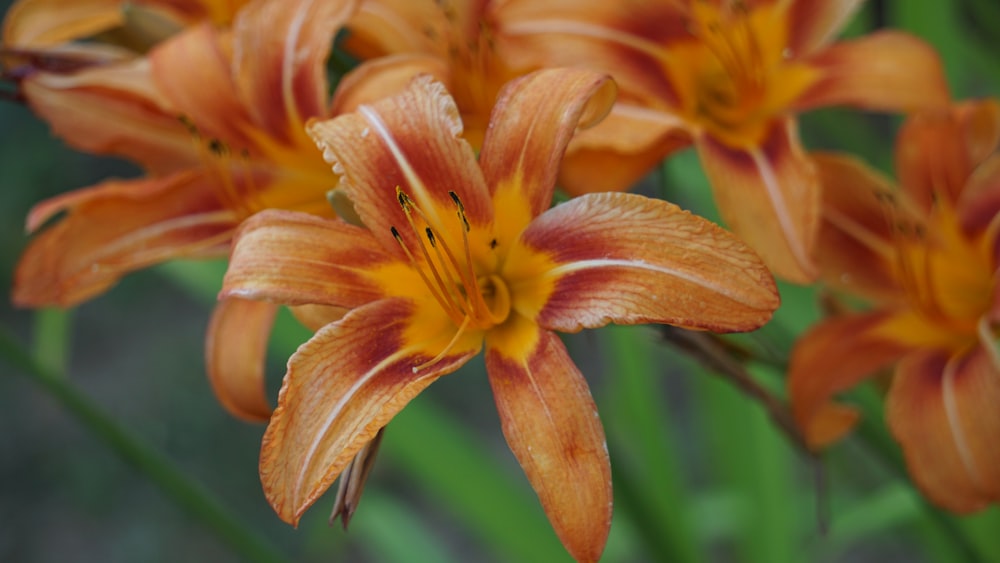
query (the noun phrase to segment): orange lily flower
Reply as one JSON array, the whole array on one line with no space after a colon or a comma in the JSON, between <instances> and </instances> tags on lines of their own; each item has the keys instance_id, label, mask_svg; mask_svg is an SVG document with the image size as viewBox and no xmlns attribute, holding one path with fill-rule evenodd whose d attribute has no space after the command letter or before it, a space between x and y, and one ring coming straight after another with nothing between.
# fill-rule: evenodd
<instances>
[{"instance_id":1,"label":"orange lily flower","mask_svg":"<svg viewBox=\"0 0 1000 563\"><path fill-rule=\"evenodd\" d=\"M294 209L324 215L333 214L324 194L333 187L328 168L303 128L307 119L331 117L325 63L333 35L357 6L351 0L257 0L244 7L229 31L203 22L161 43L146 57L67 74L37 73L21 84L30 104L68 143L93 153L121 155L142 164L149 175L133 180L112 180L41 202L29 213L28 231L42 230L31 240L15 272L13 301L20 306L72 306L105 291L126 273L177 257L225 256L235 228L247 217L264 208ZM235 300L220 304L210 328L207 342L209 373L221 401L234 415L264 421L271 412L264 393L262 358L228 353L232 348L255 351L269 330L274 308ZM224 387L233 377L217 375L230 370L243 373L249 380L241 387ZM233 346L244 340L249 346Z\"/></svg>"},{"instance_id":2,"label":"orange lily flower","mask_svg":"<svg viewBox=\"0 0 1000 563\"><path fill-rule=\"evenodd\" d=\"M653 322L720 331L751 330L766 322L779 302L772 278L754 253L725 231L666 202L630 194L610 193L585 196L548 210L562 153L574 130L604 115L613 100L613 86L604 76L576 68L541 71L513 81L499 94L478 162L462 128L455 101L429 76L420 77L400 94L329 121L316 121L307 127L340 178L366 228L294 212L265 211L247 220L237 236L221 296L349 308L344 318L322 328L290 358L278 404L263 438L260 471L266 496L281 518L293 525L354 457L412 398L438 378L457 369L485 346L486 364L507 441L523 467L560 539L578 561L596 561L603 549L612 516L610 472L603 432L587 384L554 331L573 332L614 322L628 324Z\"/></svg>"},{"instance_id":3,"label":"orange lily flower","mask_svg":"<svg viewBox=\"0 0 1000 563\"><path fill-rule=\"evenodd\" d=\"M887 31L854 40L831 43L833 36L861 4L856 0L654 0L631 2L561 0L538 2L513 0L504 12L512 18L503 25L512 64L586 64L612 74L624 94L618 111L632 120L631 144L614 135L585 133L570 147L567 163L573 173L562 178L571 194L606 188L593 182L609 164L607 149L632 157L613 166L631 169L635 178L650 171L650 150L660 157L691 142L696 146L722 216L733 231L750 244L777 275L795 282L811 282L818 272L810 256L817 229L820 197L816 174L799 143L795 113L813 108L841 104L879 110L913 110L947 104L948 96L940 61L928 44L902 33Z\"/></svg>"},{"instance_id":4,"label":"orange lily flower","mask_svg":"<svg viewBox=\"0 0 1000 563\"><path fill-rule=\"evenodd\" d=\"M932 501L948 509L965 513L1000 501L1000 357L996 344L996 325L1000 317L997 240L1000 223L1000 154L993 153L1000 139L1000 104L993 100L960 104L951 111L920 114L904 124L897 141L896 166L902 189L853 158L825 153L814 156L824 187L823 222L816 256L828 284L867 299L874 306L870 311L840 315L823 322L800 339L792 354L789 384L794 413L810 444L817 448L833 443L852 427L859 415L851 408L830 402L834 395L895 364L895 370L886 401L886 415L890 429L903 448L912 477Z\"/></svg>"}]
</instances>

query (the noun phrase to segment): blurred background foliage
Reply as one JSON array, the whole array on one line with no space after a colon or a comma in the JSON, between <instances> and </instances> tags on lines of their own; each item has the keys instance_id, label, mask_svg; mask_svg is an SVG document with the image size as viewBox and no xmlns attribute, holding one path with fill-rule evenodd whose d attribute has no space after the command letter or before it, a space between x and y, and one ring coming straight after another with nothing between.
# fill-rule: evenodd
<instances>
[{"instance_id":1,"label":"blurred background foliage","mask_svg":"<svg viewBox=\"0 0 1000 563\"><path fill-rule=\"evenodd\" d=\"M0 302L5 361L0 368L0 561L134 562L279 560L310 561L568 561L517 463L504 445L481 360L432 386L389 425L376 467L349 532L326 524L333 493L318 502L296 530L279 521L264 500L256 471L262 426L234 421L218 406L204 377L202 339L224 266L222 262L176 262L129 276L107 294L70 312L13 310L6 298ZM958 518L929 508L902 473L898 449L887 437L875 389L859 391L852 399L869 407L864 428L817 460L801 455L771 423L762 409L727 382L705 372L649 327L612 328L569 336L569 350L589 380L607 432L614 476L616 510L604 561L864 562L1000 561L1000 511L996 507L972 517ZM41 199L109 177L137 174L127 163L79 154L62 145L24 106L0 103L0 290L8 295L15 263L26 242L22 226L28 209ZM943 56L955 97L1000 95L1000 5L994 0L888 0L869 2L847 32L855 35L881 26L908 29L933 43ZM850 151L891 173L892 134L900 119L827 109L801 120L806 146ZM717 219L694 154L680 153L647 179L642 189ZM791 339L818 316L815 291L782 285L784 304L772 324L744 341L786 355ZM275 397L286 358L309 334L284 315L272 343L269 382ZM782 368L779 363L749 365L758 381L782 394Z\"/></svg>"}]
</instances>

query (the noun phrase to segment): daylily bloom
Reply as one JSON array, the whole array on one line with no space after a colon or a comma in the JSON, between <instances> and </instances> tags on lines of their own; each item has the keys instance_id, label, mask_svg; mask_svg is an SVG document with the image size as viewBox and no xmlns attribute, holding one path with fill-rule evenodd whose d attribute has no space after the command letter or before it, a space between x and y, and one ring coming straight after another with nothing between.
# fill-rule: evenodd
<instances>
[{"instance_id":1,"label":"daylily bloom","mask_svg":"<svg viewBox=\"0 0 1000 563\"><path fill-rule=\"evenodd\" d=\"M799 143L795 113L814 108L842 104L869 109L910 111L947 104L948 96L940 62L930 46L909 35L885 30L853 41L830 42L861 3L857 0L653 0L634 2L608 2L604 0L559 0L540 2L512 0L504 12L509 18L502 27L511 64L585 64L611 73L625 95L618 112L632 119L632 143L624 143L620 136L585 133L569 149L565 186L572 194L605 187L592 183L609 164L606 154L610 143L619 154L635 156L613 166L619 168L632 166L635 176L649 172L649 152L659 148L658 157L693 141L713 189L716 203L726 223L755 249L778 276L797 282L810 282L817 274L810 255L817 230L820 194L816 174Z\"/></svg>"},{"instance_id":2,"label":"daylily bloom","mask_svg":"<svg viewBox=\"0 0 1000 563\"><path fill-rule=\"evenodd\" d=\"M357 6L351 0L256 0L243 8L229 31L204 22L159 44L147 57L64 75L43 73L27 78L22 86L30 105L66 141L92 153L122 155L143 165L149 175L133 180L111 180L42 202L29 213L27 229L34 232L50 222L29 244L15 272L13 299L20 306L74 305L105 291L126 273L177 257L226 256L234 229L247 217L264 208L294 209L328 216L333 214L324 194L333 187L328 168L303 128L307 119L331 117L325 62L334 34ZM269 329L274 310L261 304L232 301L220 304L208 337L208 367L221 401L238 416L265 420L270 412L262 386L262 360L252 355ZM245 374L253 384L227 389L220 382L233 380L215 375L230 368ZM242 357L226 351L247 349ZM243 338L250 346L234 346Z\"/></svg>"},{"instance_id":3,"label":"daylily bloom","mask_svg":"<svg viewBox=\"0 0 1000 563\"><path fill-rule=\"evenodd\" d=\"M831 402L833 396L895 364L885 412L891 431L902 447L913 479L934 502L953 511L966 512L1000 501L1000 356L996 343L1000 306L997 235L1000 228L1000 154L993 153L1000 139L1000 104L992 100L959 104L952 111L921 114L907 121L898 135L895 166L901 185L896 190L890 181L852 157L832 154L814 155L824 188L823 221L816 255L827 283L871 302L871 310L839 315L822 322L800 339L792 353L789 384L794 413L809 443L818 449L836 441L854 425L858 415L852 408Z\"/></svg>"},{"instance_id":4,"label":"daylily bloom","mask_svg":"<svg viewBox=\"0 0 1000 563\"><path fill-rule=\"evenodd\" d=\"M436 379L455 370L485 347L486 364L507 442L522 465L560 539L578 561L596 561L603 549L611 519L610 471L602 428L586 383L554 331L573 332L610 323L664 323L720 331L751 330L766 322L779 302L772 278L753 252L727 232L664 201L619 192L585 196L549 209L560 158L574 130L604 115L613 100L613 86L605 77L579 68L540 71L509 83L496 101L479 159L463 137L458 109L441 84L423 75L400 94L329 121L316 121L307 127L340 178L366 228L289 211L265 211L247 220L237 236L221 296L349 308L345 317L322 328L290 358L278 404L263 438L260 470L266 497L283 520L295 524L352 459L404 405Z\"/></svg>"}]
</instances>

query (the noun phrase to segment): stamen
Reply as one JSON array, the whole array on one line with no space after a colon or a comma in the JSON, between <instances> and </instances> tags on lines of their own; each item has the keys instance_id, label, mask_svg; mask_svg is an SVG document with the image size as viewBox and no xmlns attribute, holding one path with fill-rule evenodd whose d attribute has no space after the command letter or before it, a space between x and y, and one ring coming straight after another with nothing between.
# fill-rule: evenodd
<instances>
[{"instance_id":1,"label":"stamen","mask_svg":"<svg viewBox=\"0 0 1000 563\"><path fill-rule=\"evenodd\" d=\"M446 301L438 292L438 288L444 287L440 284L440 279L432 265L431 269L439 283L438 285L433 284L424 272L422 268L404 242L396 227L392 226L390 229L393 237L402 248L414 269L418 272L424 283L431 292L435 299L453 322L460 324L464 322L463 317L450 302Z\"/></svg>"}]
</instances>

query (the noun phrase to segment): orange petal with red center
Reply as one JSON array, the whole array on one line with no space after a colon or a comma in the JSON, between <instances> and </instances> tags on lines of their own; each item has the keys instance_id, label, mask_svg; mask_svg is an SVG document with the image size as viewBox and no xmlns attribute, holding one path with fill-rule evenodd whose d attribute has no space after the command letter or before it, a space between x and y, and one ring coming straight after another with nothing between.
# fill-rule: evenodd
<instances>
[{"instance_id":1,"label":"orange petal with red center","mask_svg":"<svg viewBox=\"0 0 1000 563\"><path fill-rule=\"evenodd\" d=\"M708 136L703 136L696 141L702 164L711 183L718 208L727 225L756 251L776 275L796 283L808 283L816 278L818 271L811 255L819 225L821 187L814 166L803 152L798 136L796 123L790 119L774 122L760 146L742 149L727 146Z\"/></svg>"},{"instance_id":2,"label":"orange petal with red center","mask_svg":"<svg viewBox=\"0 0 1000 563\"><path fill-rule=\"evenodd\" d=\"M76 148L93 153L121 156L139 162L152 173L166 173L197 163L197 154L190 135L169 107L169 103L153 85L148 64L144 60L101 67L89 68L71 75L37 74L23 82L23 91L33 111L50 124L54 132Z\"/></svg>"},{"instance_id":3,"label":"orange petal with red center","mask_svg":"<svg viewBox=\"0 0 1000 563\"><path fill-rule=\"evenodd\" d=\"M955 512L973 512L1000 501L1000 418L997 414L997 406L1000 402L1000 368L985 349L978 346L967 354L947 358L943 353L927 352L908 357L899 366L887 399L886 414L890 428L903 449L911 475L921 489L935 504Z\"/></svg>"},{"instance_id":4,"label":"orange petal with red center","mask_svg":"<svg viewBox=\"0 0 1000 563\"><path fill-rule=\"evenodd\" d=\"M515 295L514 307L530 318L534 312L540 325L553 330L573 332L614 322L620 324L663 323L722 332L756 329L767 321L780 302L772 276L753 251L720 227L664 201L631 194L607 193L584 195L551 209L536 219L522 235L521 244L508 256L505 274ZM540 272L515 270L519 263L531 264L531 255L544 255L550 266ZM521 302L521 295L539 295L537 313Z\"/></svg>"},{"instance_id":5,"label":"orange petal with red center","mask_svg":"<svg viewBox=\"0 0 1000 563\"><path fill-rule=\"evenodd\" d=\"M788 48L792 57L802 57L813 53L829 44L859 9L863 0L810 0L793 2L788 8L787 24L788 36Z\"/></svg>"},{"instance_id":6,"label":"orange petal with red center","mask_svg":"<svg viewBox=\"0 0 1000 563\"><path fill-rule=\"evenodd\" d=\"M810 155L816 165L823 191L822 223L815 251L815 255L824 283L879 302L895 302L903 298L895 278L894 272L897 250L892 239L891 227L898 215L905 213L905 209L893 204L891 199L900 197L888 179L852 156L829 153L814 153Z\"/></svg>"},{"instance_id":7,"label":"orange petal with red center","mask_svg":"<svg viewBox=\"0 0 1000 563\"><path fill-rule=\"evenodd\" d=\"M191 257L223 254L240 217L220 205L210 186L211 179L195 173L183 172L166 177L124 181L109 181L93 187L69 193L41 203L28 216L29 231L37 228L48 218L63 210L67 215L35 237L22 255L15 274L13 300L17 305L33 307L49 305L71 306L105 291L126 273L181 256Z\"/></svg>"},{"instance_id":8,"label":"orange petal with red center","mask_svg":"<svg viewBox=\"0 0 1000 563\"><path fill-rule=\"evenodd\" d=\"M966 149L972 162L978 164L987 159L997 148L1000 143L1000 100L993 98L966 101L956 104L952 111L962 131Z\"/></svg>"},{"instance_id":9,"label":"orange petal with red center","mask_svg":"<svg viewBox=\"0 0 1000 563\"><path fill-rule=\"evenodd\" d=\"M436 230L454 233L445 240L461 240L457 208L449 192L454 192L460 198L469 222L475 226L488 224L492 219L492 205L474 153L468 143L461 138L462 128L457 107L442 85L427 76L417 77L401 94L358 108L357 112L340 116L331 120L310 122L307 129L337 173L363 222L388 250L402 252L390 230L394 225L409 248L419 248L418 234L411 228L396 193L397 187L406 193L434 224Z\"/></svg>"},{"instance_id":10,"label":"orange petal with red center","mask_svg":"<svg viewBox=\"0 0 1000 563\"><path fill-rule=\"evenodd\" d=\"M569 356L558 336L542 329L534 338L534 345L525 350L494 345L492 338L487 342L486 365L506 440L524 470L560 540L576 561L597 561L603 551L610 527L612 511L612 491L610 467L603 429L586 381Z\"/></svg>"},{"instance_id":11,"label":"orange petal with red center","mask_svg":"<svg viewBox=\"0 0 1000 563\"><path fill-rule=\"evenodd\" d=\"M323 328L291 357L278 403L264 436L260 461L260 473L266 497L283 521L296 525L304 512L331 484L358 452L416 395L439 377L455 370L478 352L479 347L456 347L433 365L415 371L415 367L429 360L440 350L435 347L448 341L435 334L426 335L429 342L415 342L410 339L411 327L417 316L415 303L397 299L379 301L354 310L341 320Z\"/></svg>"},{"instance_id":12,"label":"orange petal with red center","mask_svg":"<svg viewBox=\"0 0 1000 563\"><path fill-rule=\"evenodd\" d=\"M2 35L4 46L29 47L48 47L75 40L93 36L121 25L124 20L121 0L22 0L12 5L4 18Z\"/></svg>"},{"instance_id":13,"label":"orange petal with red center","mask_svg":"<svg viewBox=\"0 0 1000 563\"><path fill-rule=\"evenodd\" d=\"M671 115L620 101L614 105L606 118L593 127L579 131L572 139L560 167L558 185L571 195L607 191L623 191L629 189L650 172L667 155L690 144L691 138L682 121Z\"/></svg>"},{"instance_id":14,"label":"orange petal with red center","mask_svg":"<svg viewBox=\"0 0 1000 563\"><path fill-rule=\"evenodd\" d=\"M483 174L492 194L508 188L519 192L519 199L527 202L531 219L550 207L558 169L567 145L578 127L588 127L601 119L610 111L615 95L615 86L606 75L583 69L544 69L511 81L501 91L494 107L480 157ZM526 222L514 228L524 228Z\"/></svg>"},{"instance_id":15,"label":"orange petal with red center","mask_svg":"<svg viewBox=\"0 0 1000 563\"><path fill-rule=\"evenodd\" d=\"M383 297L384 293L369 274L380 267L394 264L396 259L385 251L368 230L339 221L330 220L299 212L266 209L243 222L234 240L233 248L220 297L271 301L284 304L315 304L344 307L356 307Z\"/></svg>"},{"instance_id":16,"label":"orange petal with red center","mask_svg":"<svg viewBox=\"0 0 1000 563\"><path fill-rule=\"evenodd\" d=\"M849 105L866 109L910 112L928 108L943 107L949 102L948 88L939 56L930 45L916 37L896 31L881 31L854 40L838 42L802 61L820 72L820 77L798 100L795 105L799 110L836 105Z\"/></svg>"},{"instance_id":17,"label":"orange petal with red center","mask_svg":"<svg viewBox=\"0 0 1000 563\"><path fill-rule=\"evenodd\" d=\"M215 308L209 323L205 343L206 367L208 378L216 397L225 409L235 417L252 422L266 422L271 413L271 407L267 398L265 384L265 364L267 347L278 306L268 303L233 298L220 301Z\"/></svg>"},{"instance_id":18,"label":"orange petal with red center","mask_svg":"<svg viewBox=\"0 0 1000 563\"><path fill-rule=\"evenodd\" d=\"M902 188L927 214L937 199L944 198L951 206L955 203L965 186L967 180L977 162L973 161L965 143L965 135L953 112L941 110L916 113L904 122L897 136L894 156L896 173Z\"/></svg>"},{"instance_id":19,"label":"orange petal with red center","mask_svg":"<svg viewBox=\"0 0 1000 563\"><path fill-rule=\"evenodd\" d=\"M333 43L332 39L357 8L358 0L288 0L264 2L251 2L238 15L233 25L233 70L241 96L259 126L276 138L290 140L303 136L302 128L309 117L326 117L329 84L326 71L326 61Z\"/></svg>"},{"instance_id":20,"label":"orange petal with red center","mask_svg":"<svg viewBox=\"0 0 1000 563\"><path fill-rule=\"evenodd\" d=\"M858 415L854 409L831 402L835 395L852 387L890 365L907 353L907 347L886 337L881 333L882 327L891 317L886 313L869 313L834 318L821 323L799 338L791 354L788 381L789 393L794 417L807 442L812 448L822 448L838 440L853 427Z\"/></svg>"},{"instance_id":21,"label":"orange petal with red center","mask_svg":"<svg viewBox=\"0 0 1000 563\"><path fill-rule=\"evenodd\" d=\"M169 101L176 111L195 127L201 137L206 139L217 138L239 151L254 145L248 135L251 119L236 88L231 61L229 35L206 23L189 29L158 45L148 56L156 86Z\"/></svg>"}]
</instances>

